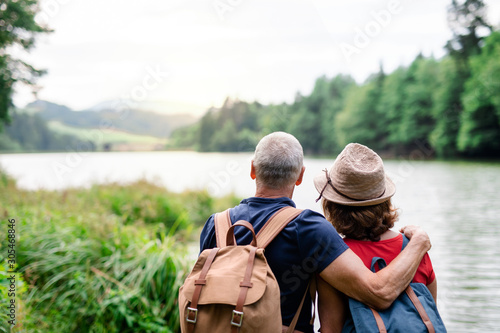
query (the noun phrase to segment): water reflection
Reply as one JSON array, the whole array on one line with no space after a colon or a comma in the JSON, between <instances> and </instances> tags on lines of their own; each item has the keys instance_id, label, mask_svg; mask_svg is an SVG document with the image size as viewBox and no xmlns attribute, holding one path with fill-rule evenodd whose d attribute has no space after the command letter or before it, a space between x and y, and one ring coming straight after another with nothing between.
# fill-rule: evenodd
<instances>
[{"instance_id":1,"label":"water reflection","mask_svg":"<svg viewBox=\"0 0 500 333\"><path fill-rule=\"evenodd\" d=\"M431 236L433 247L430 253L432 258L438 279L438 306L450 332L493 332L498 331L500 320L498 316L500 308L500 246L498 241L500 233L499 219L500 211L498 196L500 170L498 165L470 163L456 163L426 162L417 164L415 170L415 180L402 184L398 188L404 213L405 222L420 224L424 226Z\"/></svg>"}]
</instances>

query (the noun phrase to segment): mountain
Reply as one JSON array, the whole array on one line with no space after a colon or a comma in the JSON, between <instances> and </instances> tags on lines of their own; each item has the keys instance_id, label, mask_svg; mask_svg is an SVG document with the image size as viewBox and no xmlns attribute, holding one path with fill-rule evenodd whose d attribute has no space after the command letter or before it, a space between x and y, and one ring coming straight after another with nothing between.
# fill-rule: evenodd
<instances>
[{"instance_id":1,"label":"mountain","mask_svg":"<svg viewBox=\"0 0 500 333\"><path fill-rule=\"evenodd\" d=\"M47 121L56 121L68 126L79 128L111 128L120 131L141 135L146 135L161 138L168 138L173 130L195 123L198 119L192 115L180 114L174 115L158 113L129 108L125 105L116 105L115 109L111 104L106 106L105 108L79 111L75 111L65 106L41 100L38 100L24 107L23 111L29 113L35 113L43 119Z\"/></svg>"},{"instance_id":2,"label":"mountain","mask_svg":"<svg viewBox=\"0 0 500 333\"><path fill-rule=\"evenodd\" d=\"M116 99L110 100L103 101L85 110L88 111L100 111L104 109L115 109L117 105L121 105L126 104L133 107L134 109L145 110L162 114L190 114L199 117L206 113L208 107L196 104L169 100L152 100L138 101L123 99Z\"/></svg>"}]
</instances>

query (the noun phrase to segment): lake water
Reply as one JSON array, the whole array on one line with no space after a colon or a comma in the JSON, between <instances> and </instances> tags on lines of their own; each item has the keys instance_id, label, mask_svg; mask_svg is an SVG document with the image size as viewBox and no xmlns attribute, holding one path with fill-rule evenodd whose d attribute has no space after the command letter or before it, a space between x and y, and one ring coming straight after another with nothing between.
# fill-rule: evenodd
<instances>
[{"instance_id":1,"label":"lake water","mask_svg":"<svg viewBox=\"0 0 500 333\"><path fill-rule=\"evenodd\" d=\"M386 169L397 185L397 191L393 201L401 210L400 220L395 227L411 224L421 224L430 235L433 246L430 252L438 282L438 307L449 332L500 332L500 164L496 163L413 161L385 161ZM232 192L241 197L253 196L255 183L249 178L251 153L232 154L183 152L131 152L127 153L86 153L22 154L0 155L0 166L18 180L18 186L29 189L63 189L69 187L87 187L92 184L113 181L128 182L144 178L165 186L172 191L207 188L212 195L222 195ZM330 167L334 159L321 159L305 158L306 172L303 184L295 189L294 199L298 207L322 211L319 203L313 202L317 195L311 179L324 168Z\"/></svg>"}]
</instances>

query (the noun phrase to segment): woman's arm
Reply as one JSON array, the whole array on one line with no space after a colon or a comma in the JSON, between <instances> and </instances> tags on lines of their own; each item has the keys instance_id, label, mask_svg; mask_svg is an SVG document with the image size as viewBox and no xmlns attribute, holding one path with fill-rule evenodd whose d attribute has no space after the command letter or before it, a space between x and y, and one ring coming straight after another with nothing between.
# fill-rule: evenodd
<instances>
[{"instance_id":1,"label":"woman's arm","mask_svg":"<svg viewBox=\"0 0 500 333\"><path fill-rule=\"evenodd\" d=\"M435 278L434 281L430 283L427 287L432 295L437 305L437 282Z\"/></svg>"},{"instance_id":2,"label":"woman's arm","mask_svg":"<svg viewBox=\"0 0 500 333\"><path fill-rule=\"evenodd\" d=\"M317 280L318 302L318 311L321 329L321 333L341 333L348 311L348 305L346 296L332 287L320 277L318 275Z\"/></svg>"}]
</instances>

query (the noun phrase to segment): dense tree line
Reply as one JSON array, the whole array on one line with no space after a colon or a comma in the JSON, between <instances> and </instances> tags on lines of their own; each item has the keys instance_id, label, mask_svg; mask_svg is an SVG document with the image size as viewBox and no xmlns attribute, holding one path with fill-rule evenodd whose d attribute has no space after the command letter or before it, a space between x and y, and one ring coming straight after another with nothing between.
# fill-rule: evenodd
<instances>
[{"instance_id":1,"label":"dense tree line","mask_svg":"<svg viewBox=\"0 0 500 333\"><path fill-rule=\"evenodd\" d=\"M486 8L483 0L451 0L448 13L448 21L453 35L446 45L447 55L441 59L419 55L408 67L401 67L390 73L385 73L382 68L360 85L349 76L339 75L332 78L321 77L316 80L313 90L309 95L297 94L293 103L271 105L227 99L221 108L211 108L196 124L176 130L172 135L169 146L174 149L195 149L201 151L250 151L263 135L279 130L290 132L301 141L306 152L316 154L333 154L339 151L349 142L360 142L390 155L407 155L416 149L426 147L426 151L441 157L468 156L500 156L500 32L495 32L485 19ZM17 81L33 85L35 78L44 73L19 60L12 58L7 51L10 46L28 50L33 47L36 35L50 31L34 21L39 9L38 0L4 0L0 7L0 131L3 122L13 121L0 135L0 149L55 150L64 149L65 143L78 139L52 134L42 119L35 115L11 113L13 86ZM91 124L94 118L89 114L82 114L77 123ZM145 120L139 116L133 120L140 123Z\"/></svg>"},{"instance_id":2,"label":"dense tree line","mask_svg":"<svg viewBox=\"0 0 500 333\"><path fill-rule=\"evenodd\" d=\"M169 148L180 149L194 149L205 152L210 151L221 151L225 152L236 151L245 151L255 147L257 136L260 131L260 124L258 120L258 116L263 113L264 107L258 103L250 103L239 101L233 101L228 98L220 109L216 109L212 108L207 111L200 121L191 126L180 128L174 131L169 144Z\"/></svg>"},{"instance_id":3,"label":"dense tree line","mask_svg":"<svg viewBox=\"0 0 500 333\"><path fill-rule=\"evenodd\" d=\"M10 113L10 125L4 127L4 131L0 135L0 151L75 151L93 151L97 148L93 142L81 140L73 136L56 133L50 130L45 120L36 114L28 114L14 111Z\"/></svg>"},{"instance_id":4,"label":"dense tree line","mask_svg":"<svg viewBox=\"0 0 500 333\"><path fill-rule=\"evenodd\" d=\"M417 149L425 149L426 156L451 157L500 157L500 31L492 32L485 38L478 36L479 24L488 29L484 21L471 19L474 7L479 14L483 7L477 5L465 8L454 1L450 11L462 11L473 22L456 34L447 45L448 55L438 60L420 55L407 67L400 67L388 75L382 70L371 76L362 84L358 84L349 76L339 75L332 78L321 77L316 80L313 91L307 96L297 95L292 104L267 105L227 100L221 109L210 109L197 124L180 129L173 133L169 146L184 149L189 148L201 151L234 151L251 150L261 137L273 131L281 130L294 134L301 142L306 152L316 154L333 154L339 152L348 142L358 142L369 146L383 153L394 156L410 154Z\"/></svg>"}]
</instances>

